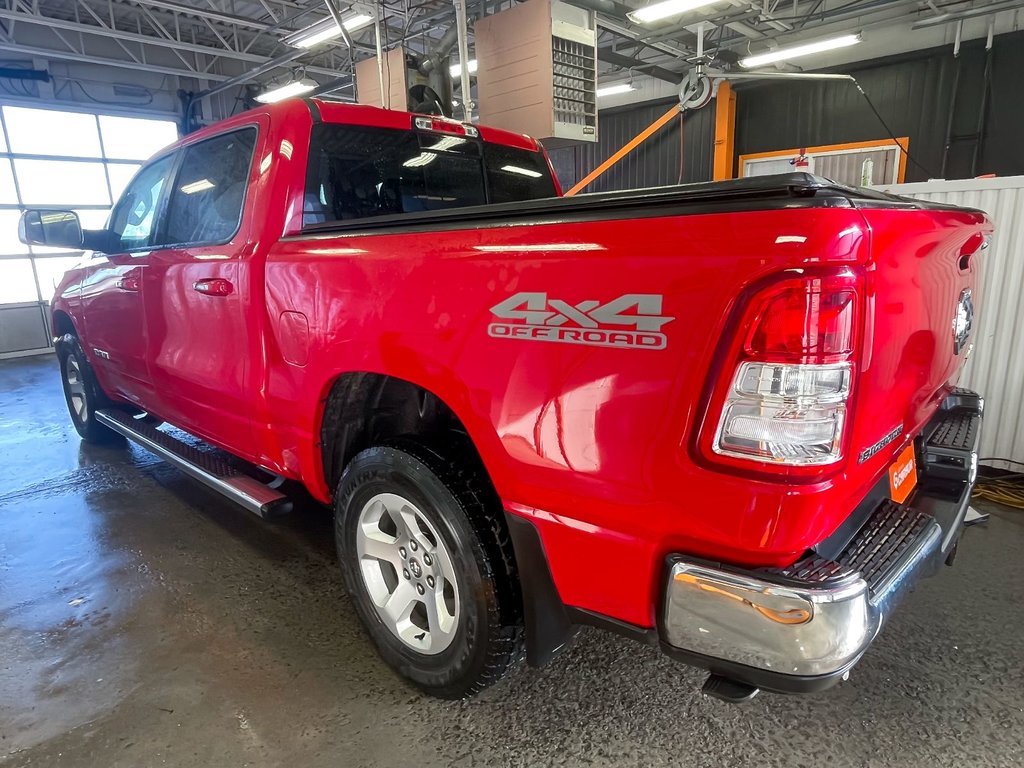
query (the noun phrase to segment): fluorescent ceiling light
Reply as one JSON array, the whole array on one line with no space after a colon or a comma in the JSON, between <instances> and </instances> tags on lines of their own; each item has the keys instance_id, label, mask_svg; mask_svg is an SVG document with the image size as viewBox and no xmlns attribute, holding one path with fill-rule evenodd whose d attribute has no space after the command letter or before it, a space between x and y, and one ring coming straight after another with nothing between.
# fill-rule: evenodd
<instances>
[{"instance_id":1,"label":"fluorescent ceiling light","mask_svg":"<svg viewBox=\"0 0 1024 768\"><path fill-rule=\"evenodd\" d=\"M465 138L446 136L442 138L437 142L429 147L424 148L433 151L422 152L418 155L404 162L402 167L412 168L425 166L434 161L439 156L434 152L448 150L466 142Z\"/></svg>"},{"instance_id":2,"label":"fluorescent ceiling light","mask_svg":"<svg viewBox=\"0 0 1024 768\"><path fill-rule=\"evenodd\" d=\"M318 84L314 81L310 79L303 79L294 81L262 93L255 97L257 101L267 104L274 103L293 96L308 92L316 88Z\"/></svg>"},{"instance_id":3,"label":"fluorescent ceiling light","mask_svg":"<svg viewBox=\"0 0 1024 768\"><path fill-rule=\"evenodd\" d=\"M467 139L455 136L445 136L440 139L434 144L425 148L436 151L446 151L460 145L465 143Z\"/></svg>"},{"instance_id":4,"label":"fluorescent ceiling light","mask_svg":"<svg viewBox=\"0 0 1024 768\"><path fill-rule=\"evenodd\" d=\"M185 194L192 194L213 188L215 184L207 178L203 178L203 179L180 186L180 191Z\"/></svg>"},{"instance_id":5,"label":"fluorescent ceiling light","mask_svg":"<svg viewBox=\"0 0 1024 768\"><path fill-rule=\"evenodd\" d=\"M627 13L627 18L634 23L649 23L711 5L718 0L663 0Z\"/></svg>"},{"instance_id":6,"label":"fluorescent ceiling light","mask_svg":"<svg viewBox=\"0 0 1024 768\"><path fill-rule=\"evenodd\" d=\"M596 93L597 98L624 93L634 90L632 83L624 82L597 88Z\"/></svg>"},{"instance_id":7,"label":"fluorescent ceiling light","mask_svg":"<svg viewBox=\"0 0 1024 768\"><path fill-rule=\"evenodd\" d=\"M850 46L861 42L861 34L848 34L811 43L784 48L740 59L739 64L745 68L752 68Z\"/></svg>"},{"instance_id":8,"label":"fluorescent ceiling light","mask_svg":"<svg viewBox=\"0 0 1024 768\"><path fill-rule=\"evenodd\" d=\"M461 76L461 62L456 63L451 65L449 69L452 78L456 78ZM477 73L478 63L476 59L471 59L468 63L468 70L471 75Z\"/></svg>"},{"instance_id":9,"label":"fluorescent ceiling light","mask_svg":"<svg viewBox=\"0 0 1024 768\"><path fill-rule=\"evenodd\" d=\"M341 30L333 18L327 17L303 29L297 31L284 38L285 43L294 47L309 48L341 35ZM372 22L373 18L366 14L359 14L343 20L343 27L350 32L363 27Z\"/></svg>"},{"instance_id":10,"label":"fluorescent ceiling light","mask_svg":"<svg viewBox=\"0 0 1024 768\"><path fill-rule=\"evenodd\" d=\"M343 25L347 31L355 31L367 25L373 21L373 17L367 14L358 14L350 18L343 20Z\"/></svg>"},{"instance_id":11,"label":"fluorescent ceiling light","mask_svg":"<svg viewBox=\"0 0 1024 768\"><path fill-rule=\"evenodd\" d=\"M512 173L533 178L539 178L543 176L543 173L513 165L506 165L501 167L501 170Z\"/></svg>"},{"instance_id":12,"label":"fluorescent ceiling light","mask_svg":"<svg viewBox=\"0 0 1024 768\"><path fill-rule=\"evenodd\" d=\"M436 154L429 152L423 152L418 155L404 162L402 167L412 168L421 167L427 165L432 162L437 158Z\"/></svg>"}]
</instances>

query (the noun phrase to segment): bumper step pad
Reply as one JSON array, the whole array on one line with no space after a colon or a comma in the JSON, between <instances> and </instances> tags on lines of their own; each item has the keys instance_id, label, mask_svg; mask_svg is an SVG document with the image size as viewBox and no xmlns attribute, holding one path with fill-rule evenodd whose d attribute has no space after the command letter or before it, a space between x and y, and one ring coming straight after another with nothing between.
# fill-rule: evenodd
<instances>
[{"instance_id":1,"label":"bumper step pad","mask_svg":"<svg viewBox=\"0 0 1024 768\"><path fill-rule=\"evenodd\" d=\"M834 582L858 572L874 594L887 585L889 577L898 569L910 549L938 522L946 529L950 521L936 521L935 516L917 507L923 506L910 497L914 507L887 499L880 502L854 537L837 556L826 558L819 555L811 555L786 568L763 570L805 584ZM942 413L926 432L920 447L923 457L922 480L937 479L947 486L954 480L960 488L962 483L973 483L982 415L976 410L968 410L961 401L980 407L980 397L968 390L955 390L947 400L956 404L955 408ZM960 526L959 519L953 529L946 534L957 534ZM925 489L915 493L929 495ZM949 546L944 542L943 551Z\"/></svg>"},{"instance_id":2,"label":"bumper step pad","mask_svg":"<svg viewBox=\"0 0 1024 768\"><path fill-rule=\"evenodd\" d=\"M200 449L137 419L125 412L117 409L104 409L96 412L96 420L176 467L183 472L263 518L275 517L290 511L291 503L283 493L241 471L219 456Z\"/></svg>"},{"instance_id":3,"label":"bumper step pad","mask_svg":"<svg viewBox=\"0 0 1024 768\"><path fill-rule=\"evenodd\" d=\"M981 416L977 413L964 410L957 410L947 413L928 435L923 445L923 470L929 477L959 481L973 482L977 469L977 447L979 440L981 425Z\"/></svg>"},{"instance_id":4,"label":"bumper step pad","mask_svg":"<svg viewBox=\"0 0 1024 768\"><path fill-rule=\"evenodd\" d=\"M891 572L899 566L907 552L934 522L932 516L887 499L878 508L866 524L838 558L838 564L860 573L873 593L886 581Z\"/></svg>"},{"instance_id":5,"label":"bumper step pad","mask_svg":"<svg viewBox=\"0 0 1024 768\"><path fill-rule=\"evenodd\" d=\"M759 572L770 578L779 577L799 585L824 587L859 576L866 582L871 593L876 594L888 584L890 579L902 566L910 550L918 546L921 540L937 523L931 515L887 499L881 503L858 533L834 560L811 554L789 567L760 569Z\"/></svg>"},{"instance_id":6,"label":"bumper step pad","mask_svg":"<svg viewBox=\"0 0 1024 768\"><path fill-rule=\"evenodd\" d=\"M968 451L973 448L977 433L980 427L980 417L974 414L966 413L955 413L943 420L932 433L929 437L926 444L927 448Z\"/></svg>"}]
</instances>

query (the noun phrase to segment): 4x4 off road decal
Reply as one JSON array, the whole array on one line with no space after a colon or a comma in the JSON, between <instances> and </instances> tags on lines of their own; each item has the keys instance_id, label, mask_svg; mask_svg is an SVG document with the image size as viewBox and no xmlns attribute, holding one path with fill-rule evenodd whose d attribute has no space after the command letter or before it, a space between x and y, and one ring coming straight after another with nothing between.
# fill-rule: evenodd
<instances>
[{"instance_id":1,"label":"4x4 off road decal","mask_svg":"<svg viewBox=\"0 0 1024 768\"><path fill-rule=\"evenodd\" d=\"M489 323L488 334L492 337L613 347L657 350L665 348L667 339L661 328L676 318L662 315L663 296L654 294L626 294L604 304L596 300L587 300L574 304L558 299L549 299L545 292L520 292L492 307L491 312L502 321Z\"/></svg>"}]
</instances>

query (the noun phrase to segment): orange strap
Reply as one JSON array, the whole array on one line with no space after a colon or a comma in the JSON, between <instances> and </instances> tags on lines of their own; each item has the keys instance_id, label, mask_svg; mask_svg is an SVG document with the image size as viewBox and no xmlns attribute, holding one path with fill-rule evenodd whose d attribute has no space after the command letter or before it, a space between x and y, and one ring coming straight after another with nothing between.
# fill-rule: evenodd
<instances>
[{"instance_id":1,"label":"orange strap","mask_svg":"<svg viewBox=\"0 0 1024 768\"><path fill-rule=\"evenodd\" d=\"M610 168L661 128L680 112L680 106L676 103L668 111L600 165L568 191L564 196L573 196L603 174Z\"/></svg>"}]
</instances>

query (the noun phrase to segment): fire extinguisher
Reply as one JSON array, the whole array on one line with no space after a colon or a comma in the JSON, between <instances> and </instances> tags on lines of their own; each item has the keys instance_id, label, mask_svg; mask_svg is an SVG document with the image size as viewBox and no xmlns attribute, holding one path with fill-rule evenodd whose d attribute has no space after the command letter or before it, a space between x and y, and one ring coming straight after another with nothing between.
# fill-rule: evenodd
<instances>
[{"instance_id":1,"label":"fire extinguisher","mask_svg":"<svg viewBox=\"0 0 1024 768\"><path fill-rule=\"evenodd\" d=\"M794 170L801 172L810 172L810 158L805 153L805 148L800 148L797 156L790 160L790 164L794 166Z\"/></svg>"}]
</instances>

